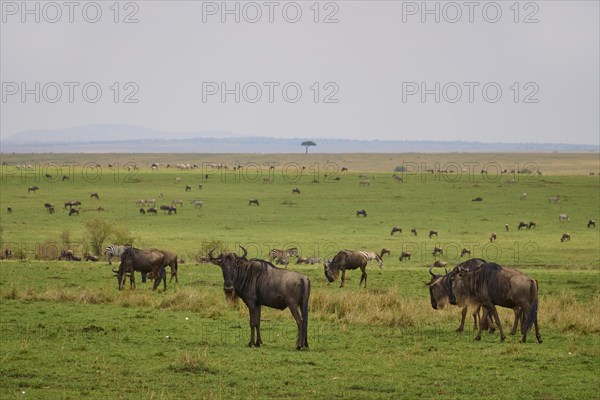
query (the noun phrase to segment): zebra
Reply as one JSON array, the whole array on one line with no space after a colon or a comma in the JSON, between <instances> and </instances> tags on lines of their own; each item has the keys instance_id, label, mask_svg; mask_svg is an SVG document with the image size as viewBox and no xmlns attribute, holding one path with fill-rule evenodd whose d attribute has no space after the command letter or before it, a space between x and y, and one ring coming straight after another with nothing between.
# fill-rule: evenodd
<instances>
[{"instance_id":1,"label":"zebra","mask_svg":"<svg viewBox=\"0 0 600 400\"><path fill-rule=\"evenodd\" d=\"M132 247L130 244L123 245L119 245L111 244L106 248L105 253L108 258L109 265L110 264L112 264L111 260L113 256L114 257L120 258L123 253L127 248Z\"/></svg>"},{"instance_id":2,"label":"zebra","mask_svg":"<svg viewBox=\"0 0 600 400\"><path fill-rule=\"evenodd\" d=\"M299 256L297 247L292 247L294 248L289 248L285 250L279 249L274 249L270 250L269 255L269 261L272 262L275 260L289 259L289 257L293 257L291 256L297 257Z\"/></svg>"},{"instance_id":3,"label":"zebra","mask_svg":"<svg viewBox=\"0 0 600 400\"><path fill-rule=\"evenodd\" d=\"M373 260L377 260L379 268L383 268L383 263L382 259L379 255L374 252L368 251L357 251L357 253L361 253L366 259L366 260L370 262L370 265L372 265Z\"/></svg>"}]
</instances>

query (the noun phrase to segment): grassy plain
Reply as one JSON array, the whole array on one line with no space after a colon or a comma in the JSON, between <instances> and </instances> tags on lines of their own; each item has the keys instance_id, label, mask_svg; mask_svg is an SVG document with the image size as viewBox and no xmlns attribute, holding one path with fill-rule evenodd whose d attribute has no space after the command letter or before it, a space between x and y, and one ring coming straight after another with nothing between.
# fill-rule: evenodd
<instances>
[{"instance_id":1,"label":"grassy plain","mask_svg":"<svg viewBox=\"0 0 600 400\"><path fill-rule=\"evenodd\" d=\"M599 228L586 228L588 218L600 222L600 177L588 173L599 169L597 154L369 155L3 155L0 205L3 248L7 245L26 260L0 263L0 385L4 398L165 398L425 398L448 399L469 397L558 399L600 398L600 333ZM359 273L349 271L346 289L326 282L321 266L288 266L309 276L313 285L309 331L310 351L294 351L295 326L288 311L263 310L263 348L246 349L249 333L246 306L227 307L222 292L222 278L219 268L193 261L216 241L232 249L244 244L253 256L266 257L270 248L297 246L303 255L326 258L343 248L379 250L384 246L392 250L382 269L368 267L368 289L358 289ZM463 247L471 250L473 255L517 267L540 282L540 322L544 343L519 343L515 336L500 344L497 333L475 342L471 330L455 334L459 309L432 310L425 285L435 245L444 248L443 260L455 264ZM180 267L180 282L153 293L148 285L120 293L107 263L36 260L45 247L62 246L67 235L76 254L82 254L86 240L85 223L95 219L107 220L116 228L128 228L139 247L157 247L176 251L187 262ZM136 199L156 198L159 206L181 198L185 205L174 215L140 215ZM62 203L81 199L81 216L68 217ZM201 168L187 172L164 167L168 163L196 163ZM394 167L403 164L415 172L401 174L404 183L391 178ZM208 164L226 162L230 167L238 160L242 170L217 170ZM543 173L509 173L518 164L518 169L538 167ZM536 229L517 231L517 223L535 221ZM425 169L451 169L458 164L459 172L429 174ZM402 249L413 252L411 261L398 262ZM42 204L55 203L57 213L48 215ZM33 171L16 170L16 163L32 164ZM197 210L190 205L192 199L202 199L205 205ZM404 228L400 236L389 236L393 225ZM136 162L141 170L127 172L126 163ZM361 172L367 174L370 185L359 185ZM161 162L159 172L150 172L150 162ZM512 312L503 311L503 322L510 325ZM571 242L559 242L563 232L571 233ZM356 217L357 209L367 209L368 218ZM571 222L559 222L559 213L569 214ZM248 198L259 198L260 206L248 206ZM510 170L505 175L493 172L492 166ZM439 237L427 238L430 228L439 231ZM487 177L478 173L483 165L489 166ZM497 242L489 243L490 232L497 232ZM39 185L37 193L27 193L28 186ZM560 203L550 203L548 197L560 195ZM90 199L89 192L99 192L100 200ZM408 233L414 226L420 234L416 238ZM291 194L293 186L302 190L300 195ZM280 163L272 171L266 162Z\"/></svg>"}]
</instances>

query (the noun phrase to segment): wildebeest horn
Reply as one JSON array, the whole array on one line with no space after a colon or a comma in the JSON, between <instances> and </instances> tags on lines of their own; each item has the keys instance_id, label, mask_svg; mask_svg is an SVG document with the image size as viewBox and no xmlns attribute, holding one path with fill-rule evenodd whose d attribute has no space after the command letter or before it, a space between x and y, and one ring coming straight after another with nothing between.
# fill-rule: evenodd
<instances>
[{"instance_id":1,"label":"wildebeest horn","mask_svg":"<svg viewBox=\"0 0 600 400\"><path fill-rule=\"evenodd\" d=\"M430 276L431 274L433 277L437 277L438 276L432 273L432 268L433 270L434 266L431 266L429 269Z\"/></svg>"},{"instance_id":2,"label":"wildebeest horn","mask_svg":"<svg viewBox=\"0 0 600 400\"><path fill-rule=\"evenodd\" d=\"M243 247L240 244L240 247L243 251L244 252L242 256L239 258L245 258L247 254L247 250Z\"/></svg>"},{"instance_id":3,"label":"wildebeest horn","mask_svg":"<svg viewBox=\"0 0 600 400\"><path fill-rule=\"evenodd\" d=\"M213 262L213 263L217 261L217 259L213 257L212 252L213 254L213 251L217 248L215 247L213 248L209 251L208 256L211 262Z\"/></svg>"}]
</instances>

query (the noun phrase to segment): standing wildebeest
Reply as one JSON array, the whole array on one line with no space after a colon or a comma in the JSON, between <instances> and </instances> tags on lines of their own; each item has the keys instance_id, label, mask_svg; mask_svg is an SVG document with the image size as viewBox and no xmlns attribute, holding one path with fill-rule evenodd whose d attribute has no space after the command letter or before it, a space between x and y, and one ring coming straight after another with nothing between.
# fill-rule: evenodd
<instances>
[{"instance_id":1,"label":"standing wildebeest","mask_svg":"<svg viewBox=\"0 0 600 400\"><path fill-rule=\"evenodd\" d=\"M522 221L520 222L519 222L518 226L518 230L521 230L523 228L528 228L528 224Z\"/></svg>"},{"instance_id":2,"label":"standing wildebeest","mask_svg":"<svg viewBox=\"0 0 600 400\"><path fill-rule=\"evenodd\" d=\"M192 190L192 186L190 185L186 185L185 191L188 192Z\"/></svg>"},{"instance_id":3,"label":"standing wildebeest","mask_svg":"<svg viewBox=\"0 0 600 400\"><path fill-rule=\"evenodd\" d=\"M433 251L432 254L435 258L436 255L442 255L443 253L443 249L437 246L435 246Z\"/></svg>"},{"instance_id":4,"label":"standing wildebeest","mask_svg":"<svg viewBox=\"0 0 600 400\"><path fill-rule=\"evenodd\" d=\"M169 205L161 205L160 208L163 212L164 213L168 212L169 216L170 215L173 213L177 214L177 209L175 206Z\"/></svg>"},{"instance_id":5,"label":"standing wildebeest","mask_svg":"<svg viewBox=\"0 0 600 400\"><path fill-rule=\"evenodd\" d=\"M412 235L417 236L417 232L416 228L412 228L411 230L411 234L414 234Z\"/></svg>"},{"instance_id":6,"label":"standing wildebeest","mask_svg":"<svg viewBox=\"0 0 600 400\"><path fill-rule=\"evenodd\" d=\"M259 202L258 199L250 199L249 201L249 205L254 205L259 206Z\"/></svg>"},{"instance_id":7,"label":"standing wildebeest","mask_svg":"<svg viewBox=\"0 0 600 400\"><path fill-rule=\"evenodd\" d=\"M125 279L127 274L130 274L131 284L135 288L134 271L139 271L145 274L152 273L154 277L159 277L155 280L153 290L159 286L161 279L164 283L164 290L166 290L166 275L164 267L164 263L165 255L160 251L155 249L147 250L142 250L131 247L127 247L121 256L121 262L118 271L113 270L117 275L120 291L124 288Z\"/></svg>"},{"instance_id":8,"label":"standing wildebeest","mask_svg":"<svg viewBox=\"0 0 600 400\"><path fill-rule=\"evenodd\" d=\"M380 259L382 259L384 255L389 254L387 255L391 255L391 250L387 248L382 248L382 250L381 250L379 255Z\"/></svg>"},{"instance_id":9,"label":"standing wildebeest","mask_svg":"<svg viewBox=\"0 0 600 400\"><path fill-rule=\"evenodd\" d=\"M527 226L527 229L531 229L536 228L536 223L534 221L530 221Z\"/></svg>"},{"instance_id":10,"label":"standing wildebeest","mask_svg":"<svg viewBox=\"0 0 600 400\"><path fill-rule=\"evenodd\" d=\"M596 227L596 223L595 220L591 219L588 221L587 228L595 227L594 228Z\"/></svg>"},{"instance_id":11,"label":"standing wildebeest","mask_svg":"<svg viewBox=\"0 0 600 400\"><path fill-rule=\"evenodd\" d=\"M561 242L570 241L571 239L571 237L569 233L563 233L561 238Z\"/></svg>"},{"instance_id":12,"label":"standing wildebeest","mask_svg":"<svg viewBox=\"0 0 600 400\"><path fill-rule=\"evenodd\" d=\"M176 254L170 251L154 249L159 251L164 254L164 259L162 267L164 270L169 265L171 272L171 277L169 281L170 282L172 281L173 277L177 280L175 281L178 282L178 259Z\"/></svg>"},{"instance_id":13,"label":"standing wildebeest","mask_svg":"<svg viewBox=\"0 0 600 400\"><path fill-rule=\"evenodd\" d=\"M509 229L509 224L505 224L505 229L508 233Z\"/></svg>"},{"instance_id":14,"label":"standing wildebeest","mask_svg":"<svg viewBox=\"0 0 600 400\"><path fill-rule=\"evenodd\" d=\"M515 311L515 315L520 315L516 320L521 319L522 342L525 342L528 331L534 324L537 341L541 344L542 340L539 330L537 317L538 307L538 288L537 281L514 269L506 268L494 263L487 263L472 270L465 268L459 268L457 273L451 277L451 285L450 300L451 304L456 304L457 297L465 299L469 302L483 306L484 310L484 321L490 313L495 321L500 333L500 340L504 341L505 337L499 317L496 309L496 305L514 310L518 307L521 311ZM475 340L480 340L483 327L481 323Z\"/></svg>"},{"instance_id":15,"label":"standing wildebeest","mask_svg":"<svg viewBox=\"0 0 600 400\"><path fill-rule=\"evenodd\" d=\"M324 263L324 270L327 281L332 282L336 279L340 271L342 272L341 283L340 287L343 287L345 282L345 271L348 270L360 269L362 273L360 278L359 287L364 283L366 289L367 281L367 275L365 270L368 261L363 251L342 250L336 254L336 256L332 259L330 263Z\"/></svg>"},{"instance_id":16,"label":"standing wildebeest","mask_svg":"<svg viewBox=\"0 0 600 400\"><path fill-rule=\"evenodd\" d=\"M37 186L33 186L28 188L28 192L29 194L32 190L35 193L38 189L39 191L39 187Z\"/></svg>"},{"instance_id":17,"label":"standing wildebeest","mask_svg":"<svg viewBox=\"0 0 600 400\"><path fill-rule=\"evenodd\" d=\"M481 265L486 264L485 260L475 258L462 262L452 270L444 275L433 274L432 270L435 266L435 265L429 268L429 272L432 277L430 281L426 285L428 286L430 294L430 301L433 309L443 309L449 302L451 290L451 277L458 272L458 267L463 267L471 270L476 268ZM459 299L461 303L458 305L462 307L461 316L461 321L459 326L456 330L456 332L462 332L464 329L465 320L469 305L468 302L461 302L464 299ZM476 307L472 314L474 322L474 329L477 329L481 321L479 317L479 307Z\"/></svg>"},{"instance_id":18,"label":"standing wildebeest","mask_svg":"<svg viewBox=\"0 0 600 400\"><path fill-rule=\"evenodd\" d=\"M490 238L490 242L495 241L497 238L497 236L495 232L492 232Z\"/></svg>"},{"instance_id":19,"label":"standing wildebeest","mask_svg":"<svg viewBox=\"0 0 600 400\"><path fill-rule=\"evenodd\" d=\"M156 207L150 207L152 208L148 208L146 211L147 214L152 214L156 215L158 210Z\"/></svg>"},{"instance_id":20,"label":"standing wildebeest","mask_svg":"<svg viewBox=\"0 0 600 400\"><path fill-rule=\"evenodd\" d=\"M13 210L11 206L7 206L7 213L10 214L14 211Z\"/></svg>"},{"instance_id":21,"label":"standing wildebeest","mask_svg":"<svg viewBox=\"0 0 600 400\"><path fill-rule=\"evenodd\" d=\"M399 261L403 261L405 258L409 260L410 260L411 256L411 254L410 252L402 251L401 255L399 257Z\"/></svg>"},{"instance_id":22,"label":"standing wildebeest","mask_svg":"<svg viewBox=\"0 0 600 400\"><path fill-rule=\"evenodd\" d=\"M367 214L365 210L363 209L359 210L356 211L356 216L360 216L361 215L365 217L366 219L367 215Z\"/></svg>"},{"instance_id":23,"label":"standing wildebeest","mask_svg":"<svg viewBox=\"0 0 600 400\"><path fill-rule=\"evenodd\" d=\"M144 208L140 208L139 211L140 214L146 214L146 212Z\"/></svg>"},{"instance_id":24,"label":"standing wildebeest","mask_svg":"<svg viewBox=\"0 0 600 400\"><path fill-rule=\"evenodd\" d=\"M91 193L90 194L90 198L94 198L99 199L99 196L97 192L93 192Z\"/></svg>"},{"instance_id":25,"label":"standing wildebeest","mask_svg":"<svg viewBox=\"0 0 600 400\"><path fill-rule=\"evenodd\" d=\"M431 237L436 236L437 238L438 234L437 230L430 230L429 233L429 238L433 238Z\"/></svg>"},{"instance_id":26,"label":"standing wildebeest","mask_svg":"<svg viewBox=\"0 0 600 400\"><path fill-rule=\"evenodd\" d=\"M75 215L79 215L79 210L76 208L71 208L69 211L69 216Z\"/></svg>"},{"instance_id":27,"label":"standing wildebeest","mask_svg":"<svg viewBox=\"0 0 600 400\"><path fill-rule=\"evenodd\" d=\"M394 226L391 231L390 235L395 235L393 234L397 232L401 234L402 234L402 228L395 226Z\"/></svg>"},{"instance_id":28,"label":"standing wildebeest","mask_svg":"<svg viewBox=\"0 0 600 400\"><path fill-rule=\"evenodd\" d=\"M296 347L299 351L303 347L308 348L307 328L308 324L308 309L311 286L308 278L296 272L281 269L264 260L252 259L246 260L247 250L240 246L244 253L241 257L233 253L221 253L216 259L212 254L214 249L209 252L209 258L212 263L221 267L224 281L224 290L227 301L231 302L239 296L249 309L251 333L249 347L255 346L259 347L262 343L260 332L261 312L261 305L281 310L289 308L297 324L298 332Z\"/></svg>"},{"instance_id":29,"label":"standing wildebeest","mask_svg":"<svg viewBox=\"0 0 600 400\"><path fill-rule=\"evenodd\" d=\"M292 189L292 194L299 194L301 193L299 189L299 188L296 187Z\"/></svg>"}]
</instances>

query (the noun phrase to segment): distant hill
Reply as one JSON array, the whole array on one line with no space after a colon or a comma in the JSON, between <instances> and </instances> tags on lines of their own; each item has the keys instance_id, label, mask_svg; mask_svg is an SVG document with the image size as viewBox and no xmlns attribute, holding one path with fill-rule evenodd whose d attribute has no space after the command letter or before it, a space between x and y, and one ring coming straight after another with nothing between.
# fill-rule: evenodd
<instances>
[{"instance_id":1,"label":"distant hill","mask_svg":"<svg viewBox=\"0 0 600 400\"><path fill-rule=\"evenodd\" d=\"M493 143L454 141L382 140L353 140L337 139L293 138L251 137L223 131L209 131L174 133L161 131L133 125L117 124L94 124L56 130L40 130L24 131L1 139L0 144L1 152L6 153L14 152L19 153L29 152L38 153L80 153L191 153L195 152L208 153L297 153L305 151L300 143L307 139L315 141L317 146L309 148L310 153L361 153L456 152L599 152L598 146L571 144L519 143Z\"/></svg>"}]
</instances>

